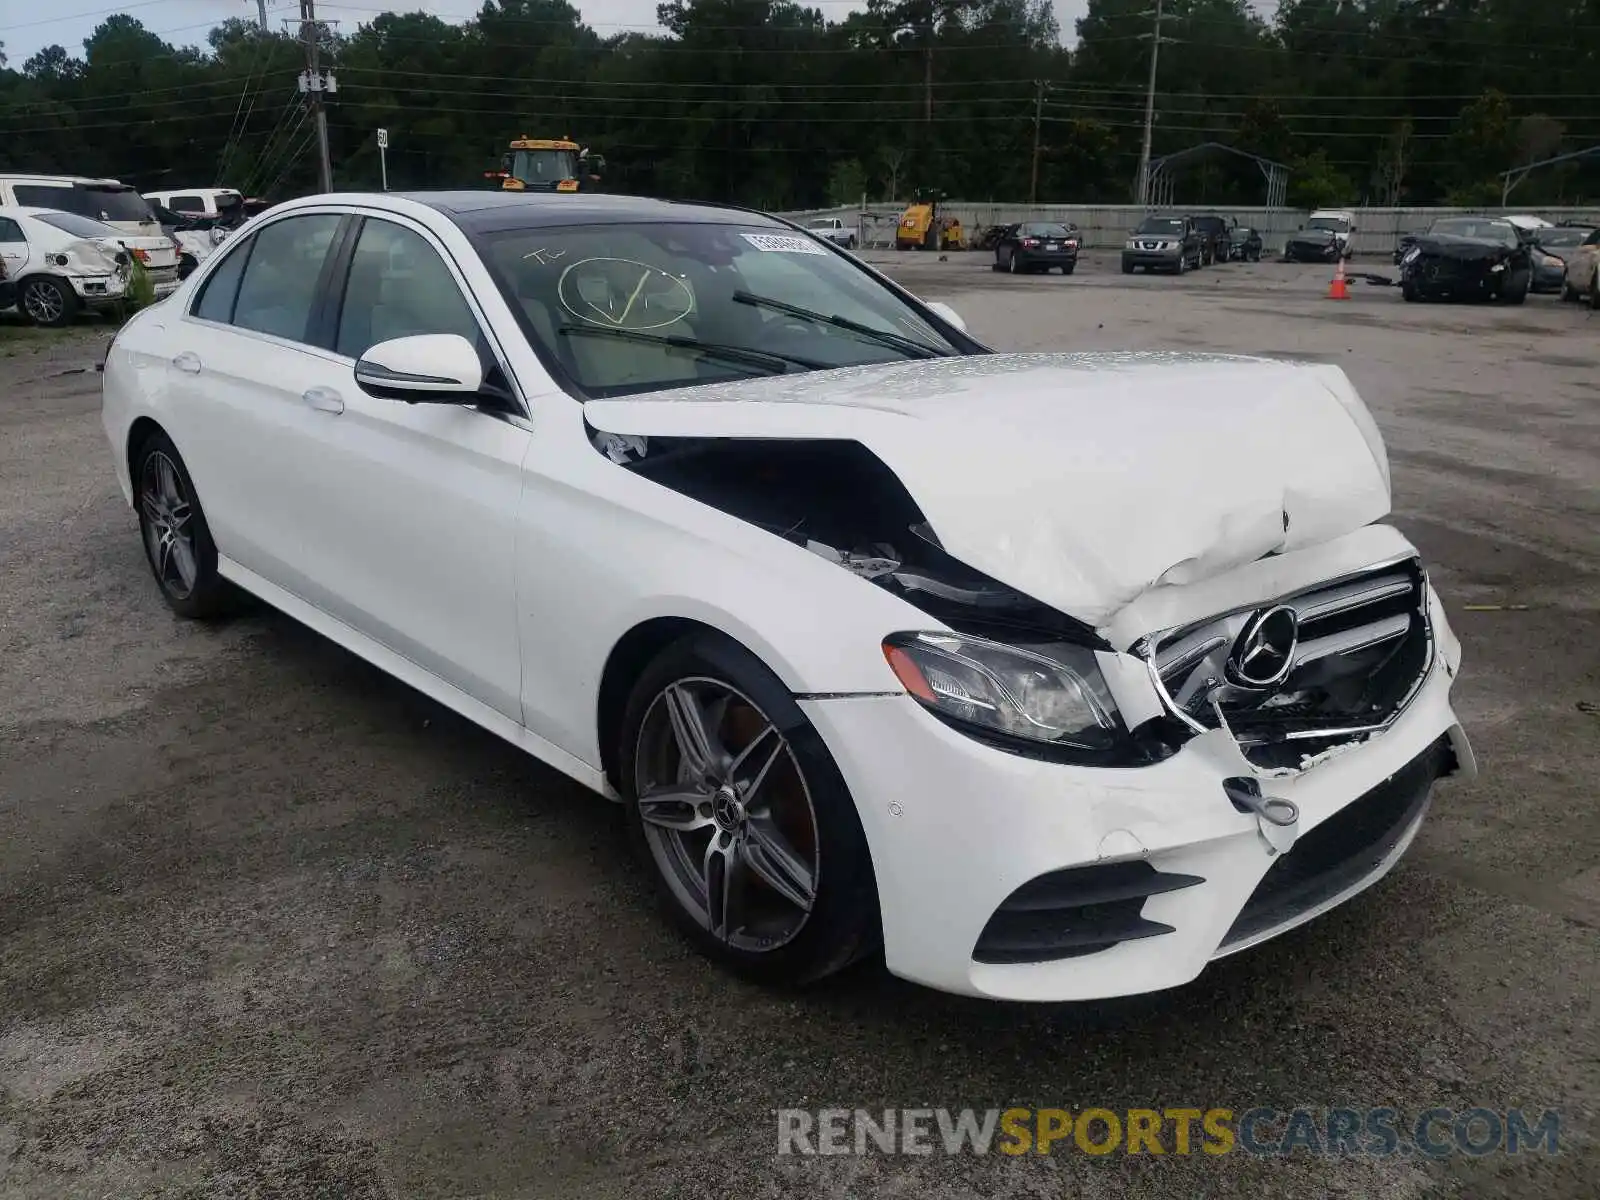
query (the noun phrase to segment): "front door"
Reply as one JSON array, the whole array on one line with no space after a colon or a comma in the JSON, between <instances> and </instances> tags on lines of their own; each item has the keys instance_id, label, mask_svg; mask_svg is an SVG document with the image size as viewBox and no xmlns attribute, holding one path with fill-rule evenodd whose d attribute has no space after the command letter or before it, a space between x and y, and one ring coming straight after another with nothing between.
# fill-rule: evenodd
<instances>
[{"instance_id":1,"label":"front door","mask_svg":"<svg viewBox=\"0 0 1600 1200\"><path fill-rule=\"evenodd\" d=\"M322 359L312 385L322 410L296 451L296 480L287 518L301 535L303 572L312 603L511 719L521 721L521 657L515 605L515 535L528 433L525 422L509 419L491 405L409 403L366 395L354 381L353 362L375 343L409 335L456 333L477 345L491 367L487 339L458 279L424 230L401 221L374 217L363 220L350 248L347 283L326 324L331 356Z\"/></svg>"}]
</instances>

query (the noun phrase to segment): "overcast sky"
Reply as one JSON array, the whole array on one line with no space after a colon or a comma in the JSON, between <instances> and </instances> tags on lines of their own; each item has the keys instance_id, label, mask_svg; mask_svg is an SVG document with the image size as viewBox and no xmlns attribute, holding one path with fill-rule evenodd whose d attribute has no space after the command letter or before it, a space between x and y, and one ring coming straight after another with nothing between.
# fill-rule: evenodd
<instances>
[{"instance_id":1,"label":"overcast sky","mask_svg":"<svg viewBox=\"0 0 1600 1200\"><path fill-rule=\"evenodd\" d=\"M23 61L45 45L59 44L75 55L82 55L82 42L110 12L128 12L167 41L177 44L202 44L209 28L230 16L256 19L256 0L135 0L116 6L109 0L62 0L48 7L31 0L0 0L0 39L12 67L19 69ZM574 0L587 23L603 36L625 31L654 29L656 0ZM351 0L350 5L318 0L318 12L348 32L390 6L382 0ZM400 11L427 10L449 20L475 15L482 0L411 0L391 6ZM1087 0L1054 0L1056 15L1066 41L1072 42L1076 20L1084 14ZM852 8L865 7L856 0L800 0L823 10L830 19L839 19ZM298 12L298 0L267 0L268 20L276 27Z\"/></svg>"}]
</instances>

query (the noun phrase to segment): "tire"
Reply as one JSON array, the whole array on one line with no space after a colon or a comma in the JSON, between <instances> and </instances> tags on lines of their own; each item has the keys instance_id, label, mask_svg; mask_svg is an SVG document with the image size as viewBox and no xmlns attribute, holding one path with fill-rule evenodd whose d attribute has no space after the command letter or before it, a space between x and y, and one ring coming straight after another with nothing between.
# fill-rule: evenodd
<instances>
[{"instance_id":1,"label":"tire","mask_svg":"<svg viewBox=\"0 0 1600 1200\"><path fill-rule=\"evenodd\" d=\"M1402 281L1401 288L1402 297L1407 302L1418 302L1421 298L1420 293L1414 284L1409 281Z\"/></svg>"},{"instance_id":2,"label":"tire","mask_svg":"<svg viewBox=\"0 0 1600 1200\"><path fill-rule=\"evenodd\" d=\"M1180 276L1184 275L1188 270L1188 260L1181 252L1174 272Z\"/></svg>"},{"instance_id":3,"label":"tire","mask_svg":"<svg viewBox=\"0 0 1600 1200\"><path fill-rule=\"evenodd\" d=\"M1061 271L1064 276L1069 276L1074 273L1076 264L1075 263L1071 263L1062 266Z\"/></svg>"},{"instance_id":4,"label":"tire","mask_svg":"<svg viewBox=\"0 0 1600 1200\"><path fill-rule=\"evenodd\" d=\"M217 572L217 551L188 470L171 440L161 431L146 437L132 454L132 479L145 558L170 609L186 619L206 620L225 612L230 595L229 586Z\"/></svg>"},{"instance_id":5,"label":"tire","mask_svg":"<svg viewBox=\"0 0 1600 1200\"><path fill-rule=\"evenodd\" d=\"M17 296L17 308L36 325L43 327L62 327L71 324L80 306L79 299L71 287L50 276L34 276L22 281Z\"/></svg>"},{"instance_id":6,"label":"tire","mask_svg":"<svg viewBox=\"0 0 1600 1200\"><path fill-rule=\"evenodd\" d=\"M1135 267L1133 263L1123 262L1121 265L1122 273L1125 275L1133 275L1135 271Z\"/></svg>"},{"instance_id":7,"label":"tire","mask_svg":"<svg viewBox=\"0 0 1600 1200\"><path fill-rule=\"evenodd\" d=\"M1005 261L1007 265L1007 270L1012 274L1017 274L1020 270L1018 263L1018 257L1014 252L1005 255Z\"/></svg>"},{"instance_id":8,"label":"tire","mask_svg":"<svg viewBox=\"0 0 1600 1200\"><path fill-rule=\"evenodd\" d=\"M1581 298L1581 294L1564 279L1562 284L1561 293L1561 299L1565 302L1573 303L1578 302Z\"/></svg>"},{"instance_id":9,"label":"tire","mask_svg":"<svg viewBox=\"0 0 1600 1200\"><path fill-rule=\"evenodd\" d=\"M706 630L671 645L643 671L629 696L622 722L618 780L631 839L647 865L666 913L706 956L753 980L773 985L797 987L835 973L875 949L881 942L879 908L868 848L854 802L830 753L780 680L751 653L719 634ZM681 748L686 742L710 747L710 764L705 769ZM727 891L726 863L737 867L738 896ZM718 894L735 903L715 904ZM683 732L697 726L703 736Z\"/></svg>"},{"instance_id":10,"label":"tire","mask_svg":"<svg viewBox=\"0 0 1600 1200\"><path fill-rule=\"evenodd\" d=\"M1520 305L1524 304L1530 292L1531 282L1528 278L1524 278L1518 283L1513 284L1512 288L1501 297L1505 303L1512 305Z\"/></svg>"}]
</instances>

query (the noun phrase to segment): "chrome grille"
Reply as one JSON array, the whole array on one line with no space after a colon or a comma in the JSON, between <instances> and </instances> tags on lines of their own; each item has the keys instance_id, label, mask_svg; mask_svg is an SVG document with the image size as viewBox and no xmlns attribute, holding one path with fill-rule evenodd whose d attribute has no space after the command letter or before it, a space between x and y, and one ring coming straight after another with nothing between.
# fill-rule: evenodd
<instances>
[{"instance_id":1,"label":"chrome grille","mask_svg":"<svg viewBox=\"0 0 1600 1200\"><path fill-rule=\"evenodd\" d=\"M1292 767L1330 747L1378 732L1401 712L1431 663L1432 644L1427 622L1424 575L1416 561L1405 561L1332 582L1145 639L1142 652L1171 712L1198 733L1225 725L1252 763L1269 767ZM1272 688L1244 686L1226 666L1254 614L1276 606L1291 608L1298 621L1298 636L1286 675Z\"/></svg>"}]
</instances>

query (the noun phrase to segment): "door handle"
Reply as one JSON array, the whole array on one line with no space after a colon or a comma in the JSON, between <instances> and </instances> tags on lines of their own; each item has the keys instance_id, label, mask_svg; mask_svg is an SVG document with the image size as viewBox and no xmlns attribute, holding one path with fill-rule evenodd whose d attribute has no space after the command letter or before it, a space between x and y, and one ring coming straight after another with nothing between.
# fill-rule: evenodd
<instances>
[{"instance_id":1,"label":"door handle","mask_svg":"<svg viewBox=\"0 0 1600 1200\"><path fill-rule=\"evenodd\" d=\"M307 405L318 411L333 414L338 414L344 412L344 404L339 394L333 388L315 387L304 392L301 397Z\"/></svg>"},{"instance_id":2,"label":"door handle","mask_svg":"<svg viewBox=\"0 0 1600 1200\"><path fill-rule=\"evenodd\" d=\"M188 351L184 351L175 356L172 361L173 365L180 370L192 374L198 374L202 369L202 362L196 354Z\"/></svg>"}]
</instances>

